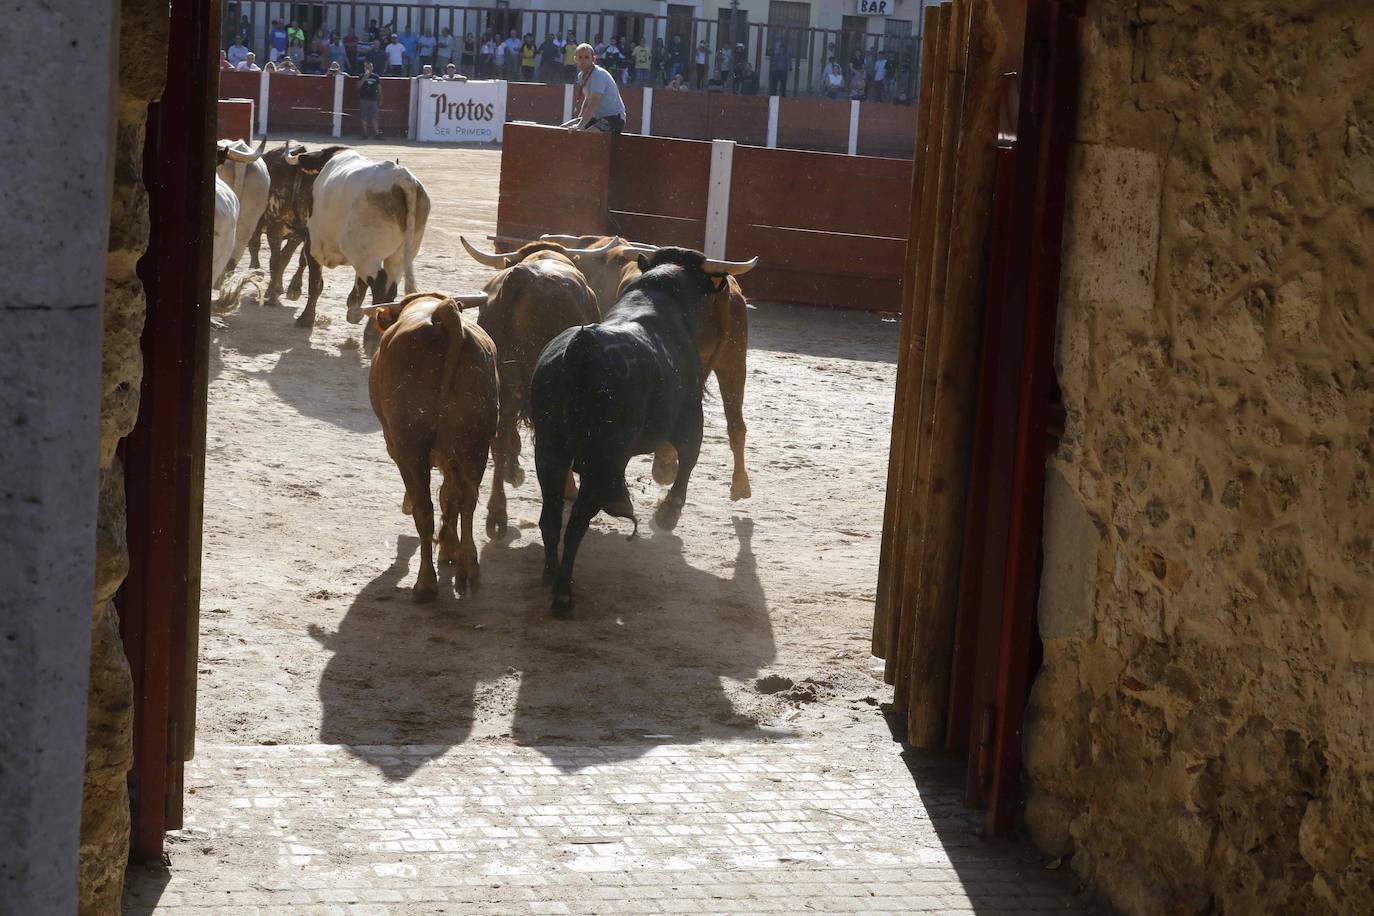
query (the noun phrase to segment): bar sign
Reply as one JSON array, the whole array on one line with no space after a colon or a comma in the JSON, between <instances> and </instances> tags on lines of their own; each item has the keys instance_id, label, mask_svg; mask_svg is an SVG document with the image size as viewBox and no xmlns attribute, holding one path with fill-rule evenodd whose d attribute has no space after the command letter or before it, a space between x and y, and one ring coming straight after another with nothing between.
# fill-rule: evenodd
<instances>
[{"instance_id":1,"label":"bar sign","mask_svg":"<svg viewBox=\"0 0 1374 916\"><path fill-rule=\"evenodd\" d=\"M891 13L893 5L892 0L856 0L858 14L862 15L879 16L885 16Z\"/></svg>"}]
</instances>

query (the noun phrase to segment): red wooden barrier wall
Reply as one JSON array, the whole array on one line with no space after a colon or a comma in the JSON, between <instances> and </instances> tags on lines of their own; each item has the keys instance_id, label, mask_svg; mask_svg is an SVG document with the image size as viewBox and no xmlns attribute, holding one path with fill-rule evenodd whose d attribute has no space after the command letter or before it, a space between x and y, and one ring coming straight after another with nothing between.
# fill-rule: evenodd
<instances>
[{"instance_id":1,"label":"red wooden barrier wall","mask_svg":"<svg viewBox=\"0 0 1374 916\"><path fill-rule=\"evenodd\" d=\"M310 133L328 133L332 130L335 82L331 77L306 75L294 76L274 76L269 80L268 133L274 136L293 132ZM406 94L406 109L408 114L408 86L403 86L398 90ZM386 99L386 89L391 87L384 87L382 99Z\"/></svg>"},{"instance_id":2,"label":"red wooden barrier wall","mask_svg":"<svg viewBox=\"0 0 1374 916\"><path fill-rule=\"evenodd\" d=\"M224 99L218 101L216 138L221 139L236 139L251 142L254 132L253 114L255 109L252 101L245 99Z\"/></svg>"},{"instance_id":3,"label":"red wooden barrier wall","mask_svg":"<svg viewBox=\"0 0 1374 916\"><path fill-rule=\"evenodd\" d=\"M711 147L706 143L691 143L665 138L625 135L610 147L608 231L633 240L653 240L654 244L679 246L701 249L704 243Z\"/></svg>"},{"instance_id":4,"label":"red wooden barrier wall","mask_svg":"<svg viewBox=\"0 0 1374 916\"><path fill-rule=\"evenodd\" d=\"M661 89L654 92L650 127L654 136L693 140L730 139L749 145L767 145L769 97L696 92L672 92ZM848 149L851 102L810 98L780 98L776 146L780 148L846 153ZM332 129L333 81L330 77L304 75L295 77L275 76L269 81L269 133L329 133ZM872 102L860 103L858 155L911 159L915 140L915 108ZM514 82L508 85L507 120L553 125L563 122L564 85ZM386 78L383 82L381 127L390 136L404 135L408 128L409 85L406 79ZM260 74L225 70L220 77L220 99L240 97L259 101ZM626 108L626 132L642 133L643 90L637 87L620 88ZM348 78L345 82L343 130L345 138L359 136L356 80Z\"/></svg>"},{"instance_id":5,"label":"red wooden barrier wall","mask_svg":"<svg viewBox=\"0 0 1374 916\"><path fill-rule=\"evenodd\" d=\"M742 146L736 149L733 162L726 257L738 259L760 256L760 266L749 275L748 293L760 299L888 310L898 309L906 241L911 173L911 161Z\"/></svg>"},{"instance_id":6,"label":"red wooden barrier wall","mask_svg":"<svg viewBox=\"0 0 1374 916\"><path fill-rule=\"evenodd\" d=\"M761 258L761 264L744 282L745 293L758 299L892 311L898 308L905 250L912 162L740 145L734 149L726 254L732 259ZM674 244L701 249L705 243L711 143L634 135L571 134L538 125L507 125L503 152L497 234L502 240L533 239L545 232L576 234L614 232L631 239L661 245ZM580 176L577 182L555 180L566 173Z\"/></svg>"}]
</instances>

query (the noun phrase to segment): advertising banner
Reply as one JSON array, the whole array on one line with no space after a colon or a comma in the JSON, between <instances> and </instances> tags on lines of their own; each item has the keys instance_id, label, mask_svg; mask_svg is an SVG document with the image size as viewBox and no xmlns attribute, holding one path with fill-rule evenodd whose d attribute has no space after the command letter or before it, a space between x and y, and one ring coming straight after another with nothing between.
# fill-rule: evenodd
<instances>
[{"instance_id":1,"label":"advertising banner","mask_svg":"<svg viewBox=\"0 0 1374 916\"><path fill-rule=\"evenodd\" d=\"M416 115L416 139L423 141L448 142L501 142L506 113L506 81L467 81L417 80L418 100Z\"/></svg>"}]
</instances>

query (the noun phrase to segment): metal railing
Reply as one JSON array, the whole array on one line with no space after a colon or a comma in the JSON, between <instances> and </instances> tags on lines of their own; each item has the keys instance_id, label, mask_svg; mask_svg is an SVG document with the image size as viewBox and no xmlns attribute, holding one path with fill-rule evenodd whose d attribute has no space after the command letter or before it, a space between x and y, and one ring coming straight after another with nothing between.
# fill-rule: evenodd
<instances>
[{"instance_id":1,"label":"metal railing","mask_svg":"<svg viewBox=\"0 0 1374 916\"><path fill-rule=\"evenodd\" d=\"M533 35L537 46L550 34L565 38L570 31L578 42L610 41L612 37L649 42L651 48L661 48L665 63L662 68L651 67L646 81L656 86L675 75L671 52L674 37L680 39L681 71L689 87L747 94L770 94L771 50L775 42L784 42L791 55L783 91L794 94L853 97L913 104L921 60L921 35L897 36L839 29L802 28L741 21L725 14L718 20L624 12L513 9L506 6L460 6L354 2L347 0L295 3L272 0L227 0L223 5L225 47L241 32L263 63L270 57L269 31L273 20L298 23L306 35L306 58L314 57L309 47L321 29L346 37L350 32L362 39L374 27L378 32L421 35L428 29L441 42L447 30L448 55L435 54L435 61L412 59L411 73L429 61L440 71L451 61L465 74L547 82L566 82L572 75L560 60L551 71L537 64L529 73L507 61L500 73L479 53L485 36ZM825 75L832 61L840 65L845 85L837 92L826 88ZM873 64L878 53L889 57L884 82L875 81ZM863 77L851 79L851 60L862 61ZM697 48L704 41L706 64L697 64Z\"/></svg>"}]
</instances>

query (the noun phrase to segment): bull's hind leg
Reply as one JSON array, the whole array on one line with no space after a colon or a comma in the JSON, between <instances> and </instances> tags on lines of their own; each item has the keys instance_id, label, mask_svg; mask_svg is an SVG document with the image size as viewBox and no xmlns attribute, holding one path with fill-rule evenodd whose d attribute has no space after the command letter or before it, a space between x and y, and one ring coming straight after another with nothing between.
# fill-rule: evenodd
<instances>
[{"instance_id":1,"label":"bull's hind leg","mask_svg":"<svg viewBox=\"0 0 1374 916\"><path fill-rule=\"evenodd\" d=\"M399 465L409 499L412 505L412 513L420 543L421 559L413 594L414 600L421 602L433 600L437 595L437 577L433 560L434 510L430 488L431 459L429 448L413 450L418 454L409 454Z\"/></svg>"},{"instance_id":2,"label":"bull's hind leg","mask_svg":"<svg viewBox=\"0 0 1374 916\"><path fill-rule=\"evenodd\" d=\"M715 371L726 419L729 441L734 461L730 495L732 500L751 498L752 492L744 456L746 429L743 413L744 392L747 373L747 348L742 342L732 339L727 345Z\"/></svg>"},{"instance_id":3,"label":"bull's hind leg","mask_svg":"<svg viewBox=\"0 0 1374 916\"><path fill-rule=\"evenodd\" d=\"M471 447L463 458L455 467L453 508L459 517L461 533L454 584L456 592L461 596L478 587L480 570L478 554L473 533L473 519L478 501L478 492L489 454L488 443L480 442Z\"/></svg>"},{"instance_id":4,"label":"bull's hind leg","mask_svg":"<svg viewBox=\"0 0 1374 916\"><path fill-rule=\"evenodd\" d=\"M298 300L302 291L302 276L307 270L308 255L306 249L302 248L295 271L286 291L286 298L293 301Z\"/></svg>"},{"instance_id":5,"label":"bull's hind leg","mask_svg":"<svg viewBox=\"0 0 1374 916\"><path fill-rule=\"evenodd\" d=\"M260 218L250 238L249 247L250 265L250 269L260 269L259 252L264 233L264 219Z\"/></svg>"},{"instance_id":6,"label":"bull's hind leg","mask_svg":"<svg viewBox=\"0 0 1374 916\"><path fill-rule=\"evenodd\" d=\"M681 511L684 506L688 481L698 459L702 438L702 407L700 399L696 399L684 408L679 418L678 431L672 441L677 450L679 462L677 475L669 492L655 513L655 522L663 530L673 530L680 518Z\"/></svg>"},{"instance_id":7,"label":"bull's hind leg","mask_svg":"<svg viewBox=\"0 0 1374 916\"><path fill-rule=\"evenodd\" d=\"M355 324L361 320L363 314L361 308L363 302L367 295L369 283L364 277L355 274L355 282L346 299L346 317L349 322Z\"/></svg>"},{"instance_id":8,"label":"bull's hind leg","mask_svg":"<svg viewBox=\"0 0 1374 916\"><path fill-rule=\"evenodd\" d=\"M457 562L459 558L461 542L457 532L458 512L458 495L459 489L453 469L445 467L441 472L442 477L439 500L440 514L440 522L437 540L437 560L440 564Z\"/></svg>"},{"instance_id":9,"label":"bull's hind leg","mask_svg":"<svg viewBox=\"0 0 1374 916\"><path fill-rule=\"evenodd\" d=\"M312 258L308 258L309 293L307 299L307 304L295 321L296 327L313 328L318 300L323 288L322 266Z\"/></svg>"},{"instance_id":10,"label":"bull's hind leg","mask_svg":"<svg viewBox=\"0 0 1374 916\"><path fill-rule=\"evenodd\" d=\"M561 533L564 500L563 487L569 471L565 458L558 450L542 445L536 432L536 473L541 491L542 507L540 519L540 527L545 553L543 580L545 584L553 584L558 567L558 550Z\"/></svg>"},{"instance_id":11,"label":"bull's hind leg","mask_svg":"<svg viewBox=\"0 0 1374 916\"><path fill-rule=\"evenodd\" d=\"M664 444L655 450L652 467L652 478L659 484L663 486L669 486L675 481L678 469L678 457L676 449L670 444Z\"/></svg>"},{"instance_id":12,"label":"bull's hind leg","mask_svg":"<svg viewBox=\"0 0 1374 916\"><path fill-rule=\"evenodd\" d=\"M493 461L493 478L487 506L486 530L488 537L495 539L504 537L508 523L507 506L507 499L505 491L505 472L507 457L512 437L518 442L518 432L515 431L513 422L509 422L503 413L497 434L491 445L491 453Z\"/></svg>"},{"instance_id":13,"label":"bull's hind leg","mask_svg":"<svg viewBox=\"0 0 1374 916\"><path fill-rule=\"evenodd\" d=\"M583 484L572 508L564 537L562 558L553 586L552 609L554 616L571 616L573 609L573 570L578 550L592 519L599 510L595 495L601 489L590 484L584 474Z\"/></svg>"}]
</instances>

